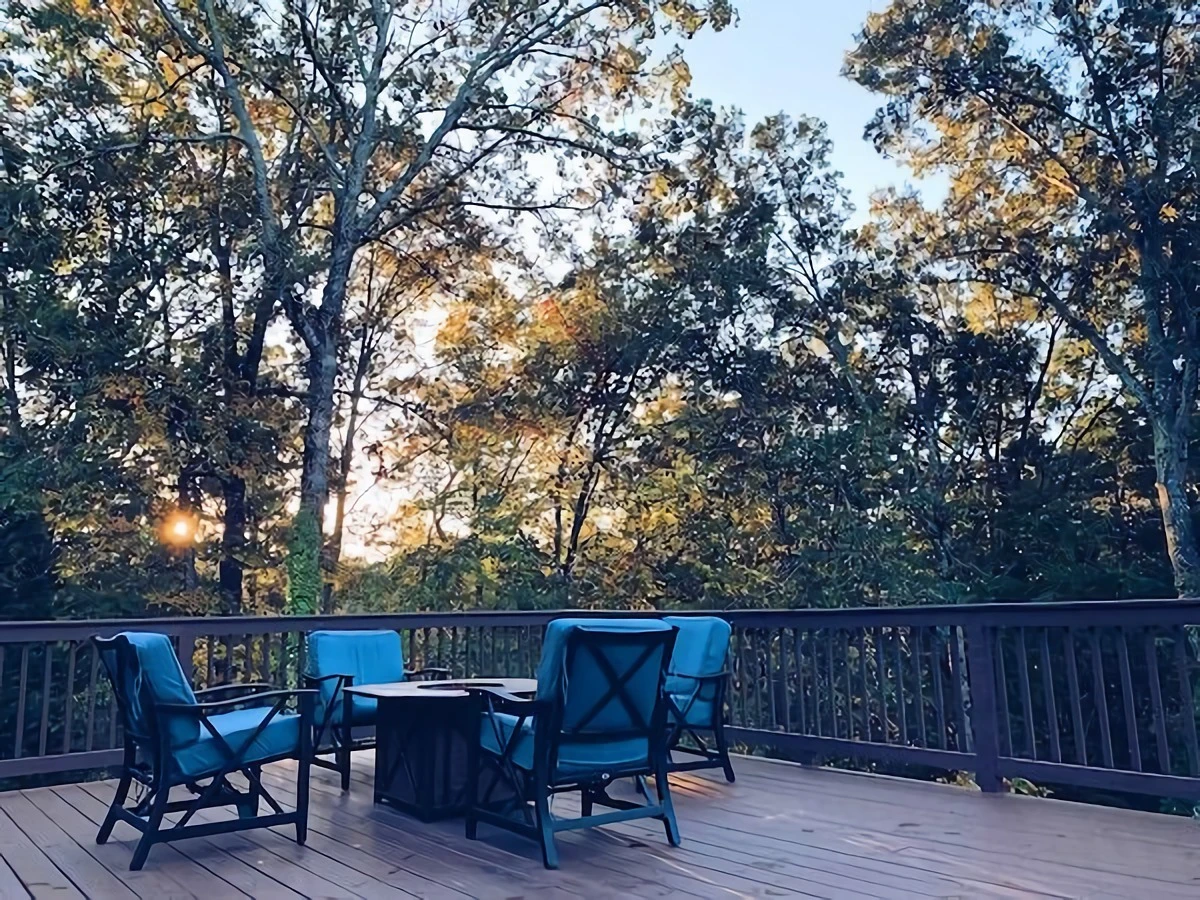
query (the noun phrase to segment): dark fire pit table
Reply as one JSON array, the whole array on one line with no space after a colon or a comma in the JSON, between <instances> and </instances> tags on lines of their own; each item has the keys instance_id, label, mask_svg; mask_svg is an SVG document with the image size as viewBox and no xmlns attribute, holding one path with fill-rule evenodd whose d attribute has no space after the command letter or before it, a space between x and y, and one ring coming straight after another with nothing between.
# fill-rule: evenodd
<instances>
[{"instance_id":1,"label":"dark fire pit table","mask_svg":"<svg viewBox=\"0 0 1200 900\"><path fill-rule=\"evenodd\" d=\"M537 680L518 678L477 678L446 681L429 681L355 686L346 688L345 693L375 699L379 705L376 719L375 802L390 804L426 822L463 814L466 802L468 740L478 740L479 722L472 721L470 696L465 686L493 686L518 696L536 693Z\"/></svg>"}]
</instances>

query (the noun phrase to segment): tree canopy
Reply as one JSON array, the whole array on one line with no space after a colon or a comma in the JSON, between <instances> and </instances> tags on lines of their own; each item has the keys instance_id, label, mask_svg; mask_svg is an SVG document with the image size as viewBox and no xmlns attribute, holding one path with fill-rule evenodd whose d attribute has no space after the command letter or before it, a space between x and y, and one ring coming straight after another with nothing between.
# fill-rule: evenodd
<instances>
[{"instance_id":1,"label":"tree canopy","mask_svg":"<svg viewBox=\"0 0 1200 900\"><path fill-rule=\"evenodd\" d=\"M1200 360L1197 323L1200 133L1200 5L1190 1L898 0L865 22L844 73L878 94L881 109L864 131L881 152L948 181L946 196L881 190L868 210L851 210L825 126L797 107L753 123L690 92L685 39L736 19L723 0L286 0L14 0L0 7L0 85L12 101L0 111L0 606L5 617L174 611L186 613L554 606L797 606L1176 595L1200 593L1191 452Z\"/></svg>"}]
</instances>

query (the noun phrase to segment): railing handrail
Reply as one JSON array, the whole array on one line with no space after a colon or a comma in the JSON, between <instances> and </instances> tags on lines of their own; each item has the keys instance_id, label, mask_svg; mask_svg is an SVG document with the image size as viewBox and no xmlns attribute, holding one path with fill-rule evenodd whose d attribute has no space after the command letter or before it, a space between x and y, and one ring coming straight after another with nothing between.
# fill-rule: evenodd
<instances>
[{"instance_id":1,"label":"railing handrail","mask_svg":"<svg viewBox=\"0 0 1200 900\"><path fill-rule=\"evenodd\" d=\"M562 616L718 616L749 627L804 622L831 627L869 622L873 625L997 625L1027 623L1031 625L1094 625L1135 624L1145 616L1162 625L1194 623L1200 598L1177 599L1094 600L1047 602L1004 602L952 605L876 606L845 608L797 608L686 610L555 609L551 610L477 610L282 616L215 616L37 620L0 620L0 644L85 637L117 631L147 629L177 636L216 633L265 633L286 631L393 627L399 629L430 627L529 625L543 624Z\"/></svg>"},{"instance_id":2,"label":"railing handrail","mask_svg":"<svg viewBox=\"0 0 1200 900\"><path fill-rule=\"evenodd\" d=\"M733 625L729 710L731 739L803 760L852 758L879 763L972 771L983 790L997 790L1007 777L1200 801L1200 734L1196 679L1200 674L1200 598L859 607L850 609L602 610L480 610L290 616L229 616L0 622L0 778L109 766L120 759L118 721L89 638L125 630L154 630L171 636L187 678L206 687L226 680L296 682L306 665L305 633L317 630L390 629L401 633L408 662L448 667L460 675L529 674L537 667L543 625L561 616L721 616Z\"/></svg>"}]
</instances>

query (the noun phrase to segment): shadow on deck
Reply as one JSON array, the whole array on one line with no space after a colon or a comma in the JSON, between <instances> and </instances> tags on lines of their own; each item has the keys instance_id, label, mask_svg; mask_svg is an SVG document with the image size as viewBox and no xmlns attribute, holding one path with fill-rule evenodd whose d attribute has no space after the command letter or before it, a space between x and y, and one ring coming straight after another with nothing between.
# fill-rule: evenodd
<instances>
[{"instance_id":1,"label":"shadow on deck","mask_svg":"<svg viewBox=\"0 0 1200 900\"><path fill-rule=\"evenodd\" d=\"M1200 896L1200 827L1185 819L1004 795L985 795L959 788L801 767L755 759L738 759L736 786L705 774L673 778L684 847L669 849L657 822L632 823L560 835L561 871L544 871L535 844L481 825L479 842L465 840L460 820L427 825L371 802L371 754L359 754L351 793L340 792L334 774L314 769L308 846L294 845L290 829L201 838L155 847L143 872L127 872L135 832L120 823L109 845L95 846L95 831L113 791L112 782L71 785L0 794L0 898L44 897L135 898L312 898L743 897L1188 897ZM269 772L269 787L290 801L294 777L282 763ZM568 814L574 810L564 797L555 811Z\"/></svg>"}]
</instances>

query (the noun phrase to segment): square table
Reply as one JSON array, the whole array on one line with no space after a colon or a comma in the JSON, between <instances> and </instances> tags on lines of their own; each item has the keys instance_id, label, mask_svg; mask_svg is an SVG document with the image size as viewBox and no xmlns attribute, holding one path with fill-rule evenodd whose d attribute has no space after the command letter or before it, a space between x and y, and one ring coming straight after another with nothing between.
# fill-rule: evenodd
<instances>
[{"instance_id":1,"label":"square table","mask_svg":"<svg viewBox=\"0 0 1200 900\"><path fill-rule=\"evenodd\" d=\"M392 805L426 822L464 814L467 800L468 740L479 740L479 723L472 720L474 705L467 689L470 685L496 687L517 696L536 694L537 680L525 678L478 678L353 686L344 689L345 694L377 700L374 802Z\"/></svg>"}]
</instances>

